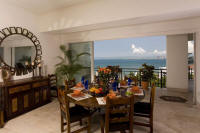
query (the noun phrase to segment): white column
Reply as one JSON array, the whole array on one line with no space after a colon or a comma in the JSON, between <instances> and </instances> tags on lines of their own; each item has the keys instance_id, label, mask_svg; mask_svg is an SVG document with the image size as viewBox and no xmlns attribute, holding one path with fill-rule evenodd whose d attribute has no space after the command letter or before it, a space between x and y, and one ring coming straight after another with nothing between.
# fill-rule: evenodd
<instances>
[{"instance_id":1,"label":"white column","mask_svg":"<svg viewBox=\"0 0 200 133\"><path fill-rule=\"evenodd\" d=\"M196 41L195 46L196 44L195 49L195 65L196 63L195 69L196 67L195 71L196 69L195 75L196 73L195 80L196 94L196 100L199 105L200 103L200 31L196 33Z\"/></svg>"},{"instance_id":2,"label":"white column","mask_svg":"<svg viewBox=\"0 0 200 133\"><path fill-rule=\"evenodd\" d=\"M178 91L184 91L184 92L188 91L188 35L186 34L182 35L171 35L167 36L167 88L172 89Z\"/></svg>"}]
</instances>

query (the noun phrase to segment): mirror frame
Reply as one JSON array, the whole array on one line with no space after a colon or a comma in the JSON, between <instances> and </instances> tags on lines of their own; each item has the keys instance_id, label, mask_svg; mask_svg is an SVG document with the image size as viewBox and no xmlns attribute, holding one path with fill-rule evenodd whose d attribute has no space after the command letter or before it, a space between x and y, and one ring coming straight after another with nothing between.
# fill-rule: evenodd
<instances>
[{"instance_id":1,"label":"mirror frame","mask_svg":"<svg viewBox=\"0 0 200 133\"><path fill-rule=\"evenodd\" d=\"M8 37L12 35L21 35L29 39L34 44L36 51L36 53L35 58L33 62L35 63L30 65L32 66L28 67L30 68L25 68L25 70L21 71L16 71L18 70L16 68L9 65L1 58L3 57L0 57L0 61L1 61L3 65L0 67L6 68L10 71L13 76L16 72L19 73L16 75L22 75L23 72L24 76L26 74L29 72L31 72L39 65L42 58L42 49L40 43L40 42L34 34L25 28L19 27L7 27L9 28L5 28L1 30L0 31L0 46L1 46L3 41Z\"/></svg>"}]
</instances>

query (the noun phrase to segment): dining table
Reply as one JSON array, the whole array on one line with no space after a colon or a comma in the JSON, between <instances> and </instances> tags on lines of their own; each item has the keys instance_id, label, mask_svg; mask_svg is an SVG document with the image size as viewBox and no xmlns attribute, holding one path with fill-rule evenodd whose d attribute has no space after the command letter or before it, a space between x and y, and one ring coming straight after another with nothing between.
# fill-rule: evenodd
<instances>
[{"instance_id":1,"label":"dining table","mask_svg":"<svg viewBox=\"0 0 200 133\"><path fill-rule=\"evenodd\" d=\"M70 102L71 102L77 105L88 108L92 109L93 108L105 108L106 106L106 104L99 104L98 100L96 99L100 97L93 96L88 93L89 92L84 89L83 90L83 91L84 93L85 91L85 95L86 93L89 97L82 100L77 100L68 94L67 96L69 97ZM134 98L134 102L138 102L143 100L145 96L145 92L144 90L140 88L143 92L143 95L135 95ZM73 93L74 88L72 89L70 89L70 93ZM121 88L119 89L123 89L125 88ZM117 95L120 96L122 95Z\"/></svg>"}]
</instances>

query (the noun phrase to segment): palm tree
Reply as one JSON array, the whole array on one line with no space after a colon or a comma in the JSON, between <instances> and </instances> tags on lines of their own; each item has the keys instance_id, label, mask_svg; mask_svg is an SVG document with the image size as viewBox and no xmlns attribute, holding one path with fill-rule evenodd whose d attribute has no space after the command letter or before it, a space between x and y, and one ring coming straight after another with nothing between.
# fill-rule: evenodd
<instances>
[{"instance_id":1,"label":"palm tree","mask_svg":"<svg viewBox=\"0 0 200 133\"><path fill-rule=\"evenodd\" d=\"M74 80L74 75L85 67L82 66L84 65L78 64L79 57L85 55L90 55L89 53L85 52L75 55L74 55L72 50L69 49L67 50L65 45L61 45L60 48L60 49L64 55L64 57L58 56L58 57L61 61L60 63L56 64L56 70L55 72L58 78L58 84L60 85L65 81L69 82Z\"/></svg>"}]
</instances>

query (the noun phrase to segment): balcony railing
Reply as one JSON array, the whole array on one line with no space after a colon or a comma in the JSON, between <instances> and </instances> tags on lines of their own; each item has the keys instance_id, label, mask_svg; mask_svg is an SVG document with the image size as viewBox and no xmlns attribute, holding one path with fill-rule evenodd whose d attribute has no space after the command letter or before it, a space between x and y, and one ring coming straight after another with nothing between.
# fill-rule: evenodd
<instances>
[{"instance_id":1,"label":"balcony railing","mask_svg":"<svg viewBox=\"0 0 200 133\"><path fill-rule=\"evenodd\" d=\"M194 78L194 70L192 68L188 68L188 78L189 80L193 80Z\"/></svg>"},{"instance_id":2,"label":"balcony railing","mask_svg":"<svg viewBox=\"0 0 200 133\"><path fill-rule=\"evenodd\" d=\"M154 79L152 79L152 80L150 83L151 85L152 81L155 81L154 82L157 87L165 88L166 86L166 79L167 69L154 69ZM119 75L119 76L121 80L124 76L128 76L131 72L134 73L137 78L137 80L140 86L141 86L141 73L140 73L138 68L122 68L121 67L122 71ZM98 68L93 69L95 70L95 74L97 72Z\"/></svg>"},{"instance_id":3,"label":"balcony railing","mask_svg":"<svg viewBox=\"0 0 200 133\"><path fill-rule=\"evenodd\" d=\"M155 87L166 88L166 83L167 69L154 69L154 79L149 83L151 84L153 80L155 84L157 86ZM141 73L140 73L138 68L122 68L121 67L122 71L119 75L119 76L121 80L124 76L128 76L130 73L131 72L132 72L136 75L137 79L138 82L141 87ZM189 68L188 71L188 80L193 80L194 78L194 70L191 68ZM99 68L95 68L94 71L96 73L98 69Z\"/></svg>"}]
</instances>

